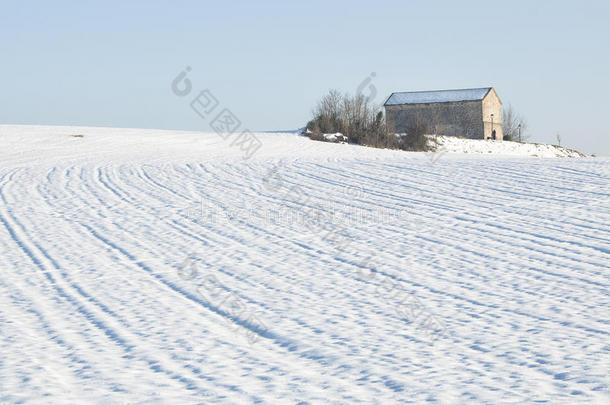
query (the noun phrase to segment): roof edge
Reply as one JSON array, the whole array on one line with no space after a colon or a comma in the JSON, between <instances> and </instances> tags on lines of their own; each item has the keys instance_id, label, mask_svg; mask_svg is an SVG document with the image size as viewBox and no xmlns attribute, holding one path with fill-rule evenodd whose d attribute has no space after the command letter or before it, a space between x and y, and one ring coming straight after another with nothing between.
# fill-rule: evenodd
<instances>
[{"instance_id":1,"label":"roof edge","mask_svg":"<svg viewBox=\"0 0 610 405\"><path fill-rule=\"evenodd\" d=\"M492 90L493 92L500 103L502 106L503 104L503 103L498 94L496 90L495 92L495 88L491 87L484 97L484 98L488 96L491 92Z\"/></svg>"},{"instance_id":2,"label":"roof edge","mask_svg":"<svg viewBox=\"0 0 610 405\"><path fill-rule=\"evenodd\" d=\"M396 93L394 92L390 94L391 95L387 97L383 105L384 106L386 106L388 101L389 101L391 97Z\"/></svg>"},{"instance_id":3,"label":"roof edge","mask_svg":"<svg viewBox=\"0 0 610 405\"><path fill-rule=\"evenodd\" d=\"M419 104L427 104L446 103L464 101L476 101L483 100L489 94L492 89L495 92L493 85L488 87L465 88L457 89L433 90L415 91L393 92L389 96L384 103L383 106L394 105ZM447 92L472 91L473 90L487 90L484 96L479 99L473 100L446 101L427 102L415 103L404 103L388 104L388 101L396 94L420 94L424 93Z\"/></svg>"}]
</instances>

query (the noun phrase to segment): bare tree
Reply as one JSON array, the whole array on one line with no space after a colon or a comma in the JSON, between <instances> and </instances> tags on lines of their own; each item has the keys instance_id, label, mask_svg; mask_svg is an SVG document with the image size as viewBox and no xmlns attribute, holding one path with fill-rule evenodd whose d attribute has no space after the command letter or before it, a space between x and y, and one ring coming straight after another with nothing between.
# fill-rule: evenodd
<instances>
[{"instance_id":1,"label":"bare tree","mask_svg":"<svg viewBox=\"0 0 610 405\"><path fill-rule=\"evenodd\" d=\"M333 129L340 125L339 124L341 119L341 104L343 96L338 90L330 90L328 94L323 97L312 111L313 116L319 119L312 121L308 124L308 128L315 133L322 133L339 132Z\"/></svg>"},{"instance_id":2,"label":"bare tree","mask_svg":"<svg viewBox=\"0 0 610 405\"><path fill-rule=\"evenodd\" d=\"M313 118L307 125L311 138L316 140L323 139L323 133L340 133L347 137L349 143L363 144L373 146L385 146L388 137L384 114L380 106L372 103L370 99L361 94L353 96L336 91L332 90L321 99L313 110Z\"/></svg>"},{"instance_id":3,"label":"bare tree","mask_svg":"<svg viewBox=\"0 0 610 405\"><path fill-rule=\"evenodd\" d=\"M512 105L509 104L508 107L503 109L502 120L502 124L504 136L511 140L515 140L520 142L529 139L527 131L528 126L525 118L513 110Z\"/></svg>"}]
</instances>

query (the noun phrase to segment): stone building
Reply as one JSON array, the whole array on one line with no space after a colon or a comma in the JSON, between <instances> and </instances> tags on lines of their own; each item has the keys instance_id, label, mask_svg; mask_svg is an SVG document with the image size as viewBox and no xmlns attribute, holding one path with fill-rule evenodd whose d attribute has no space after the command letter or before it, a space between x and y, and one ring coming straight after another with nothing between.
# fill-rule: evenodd
<instances>
[{"instance_id":1,"label":"stone building","mask_svg":"<svg viewBox=\"0 0 610 405\"><path fill-rule=\"evenodd\" d=\"M428 134L464 137L474 139L503 139L502 122L502 103L494 89L489 87L487 88L393 93L384 104L388 124L390 129L397 133L407 133L410 126L417 125L424 125Z\"/></svg>"}]
</instances>

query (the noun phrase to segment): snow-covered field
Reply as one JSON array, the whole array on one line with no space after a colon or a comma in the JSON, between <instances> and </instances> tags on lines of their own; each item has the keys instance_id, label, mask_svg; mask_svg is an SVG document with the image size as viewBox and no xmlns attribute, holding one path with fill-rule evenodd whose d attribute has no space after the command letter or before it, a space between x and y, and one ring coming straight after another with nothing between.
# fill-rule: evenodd
<instances>
[{"instance_id":1,"label":"snow-covered field","mask_svg":"<svg viewBox=\"0 0 610 405\"><path fill-rule=\"evenodd\" d=\"M474 403L610 403L610 158L574 159L411 153L311 141L295 134L258 134L263 147L248 161L239 146L217 135L189 132L88 128L0 126L0 403L184 404L237 403L309 404Z\"/></svg>"}]
</instances>

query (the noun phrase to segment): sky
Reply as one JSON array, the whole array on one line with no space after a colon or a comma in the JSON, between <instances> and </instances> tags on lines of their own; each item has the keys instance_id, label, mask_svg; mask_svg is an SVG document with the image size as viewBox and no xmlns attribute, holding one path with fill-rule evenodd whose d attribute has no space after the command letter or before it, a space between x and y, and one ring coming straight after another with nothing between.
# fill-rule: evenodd
<instances>
[{"instance_id":1,"label":"sky","mask_svg":"<svg viewBox=\"0 0 610 405\"><path fill-rule=\"evenodd\" d=\"M607 123L610 110L610 2L605 1L383 1L213 1L58 1L3 1L0 6L0 124L73 125L210 131L212 117L196 115L189 104L204 89L239 119L244 127L254 131L292 130L305 126L318 99L331 89L354 93L361 88L381 104L393 92L494 86L505 106L510 105L528 121L530 140L554 144L559 133L563 145L599 155L610 156L610 127ZM172 92L172 82L186 67L193 92L182 97Z\"/></svg>"}]
</instances>

